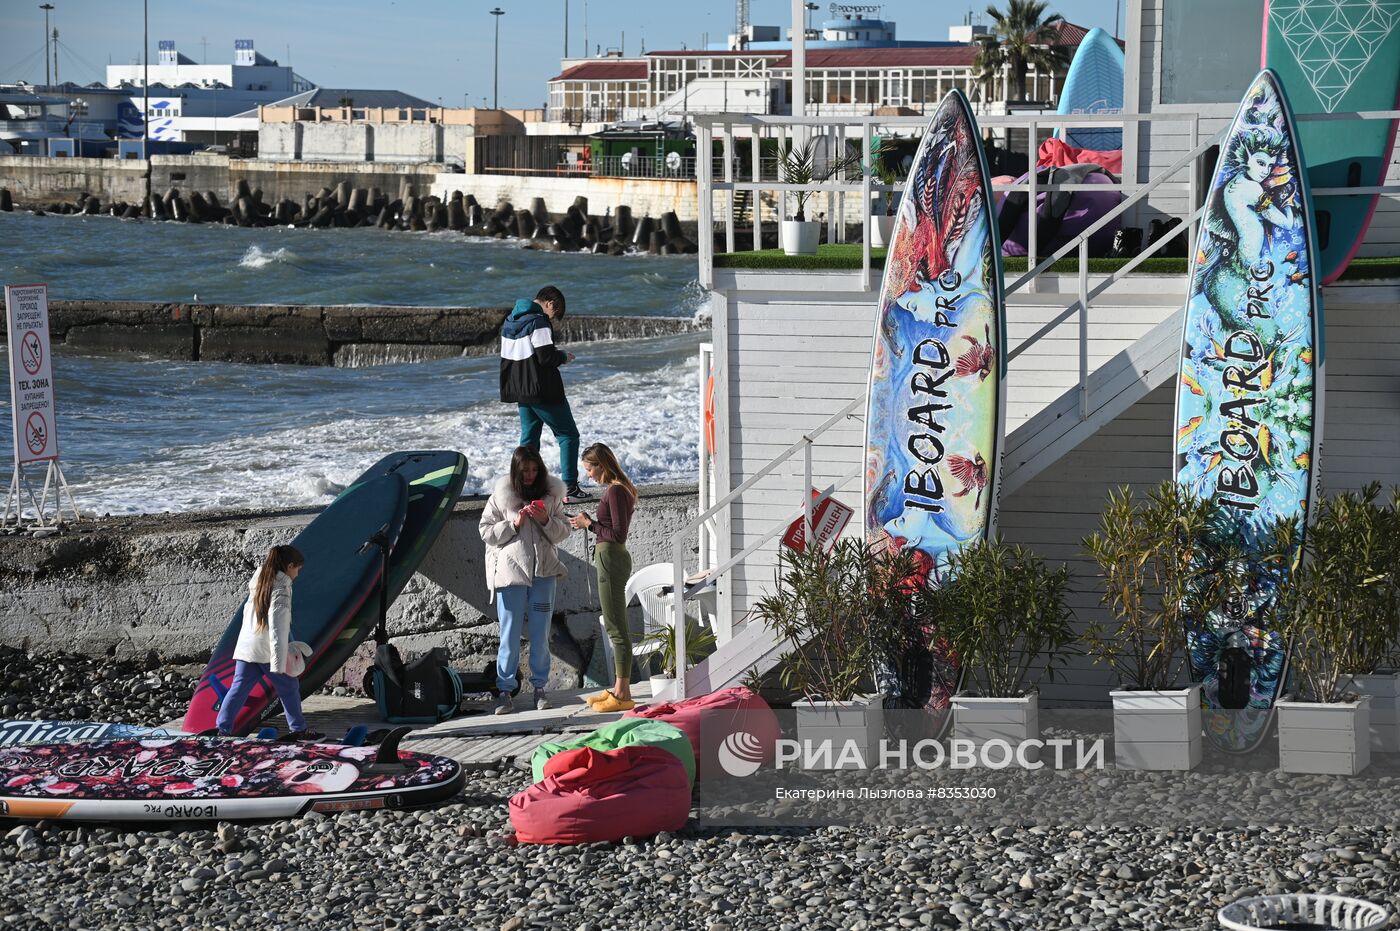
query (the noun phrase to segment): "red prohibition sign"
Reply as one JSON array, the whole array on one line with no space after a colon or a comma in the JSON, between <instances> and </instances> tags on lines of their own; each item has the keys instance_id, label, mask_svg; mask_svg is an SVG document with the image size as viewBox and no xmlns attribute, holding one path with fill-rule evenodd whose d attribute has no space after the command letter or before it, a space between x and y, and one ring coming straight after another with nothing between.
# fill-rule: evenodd
<instances>
[{"instance_id":1,"label":"red prohibition sign","mask_svg":"<svg viewBox=\"0 0 1400 931\"><path fill-rule=\"evenodd\" d=\"M26 332L21 339L19 348L21 361L24 369L30 376L38 373L42 364L42 344L36 332L31 330Z\"/></svg>"},{"instance_id":2,"label":"red prohibition sign","mask_svg":"<svg viewBox=\"0 0 1400 931\"><path fill-rule=\"evenodd\" d=\"M37 455L43 452L48 445L47 423L42 414L36 411L31 413L26 423L25 436L26 443L32 454Z\"/></svg>"}]
</instances>

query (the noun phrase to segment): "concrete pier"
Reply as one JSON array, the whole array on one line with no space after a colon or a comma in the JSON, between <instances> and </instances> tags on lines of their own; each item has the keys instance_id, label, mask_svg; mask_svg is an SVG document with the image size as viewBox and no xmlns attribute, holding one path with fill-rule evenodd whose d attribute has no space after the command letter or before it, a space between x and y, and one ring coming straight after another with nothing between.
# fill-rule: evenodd
<instances>
[{"instance_id":1,"label":"concrete pier","mask_svg":"<svg viewBox=\"0 0 1400 931\"><path fill-rule=\"evenodd\" d=\"M297 364L345 367L494 354L497 350L497 334L509 307L424 307L339 305L227 305L93 300L77 301L58 300L50 302L50 327L53 344L78 351L128 353L174 360ZM698 331L697 325L689 318L571 315L555 327L560 343L652 337Z\"/></svg>"}]
</instances>

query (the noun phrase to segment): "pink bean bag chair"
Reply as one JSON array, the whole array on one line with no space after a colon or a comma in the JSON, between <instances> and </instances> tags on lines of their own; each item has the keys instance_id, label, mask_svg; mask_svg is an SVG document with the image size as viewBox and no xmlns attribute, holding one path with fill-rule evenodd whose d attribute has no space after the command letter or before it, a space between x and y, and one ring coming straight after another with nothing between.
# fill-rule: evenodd
<instances>
[{"instance_id":1,"label":"pink bean bag chair","mask_svg":"<svg viewBox=\"0 0 1400 931\"><path fill-rule=\"evenodd\" d=\"M686 825L691 805L691 781L683 762L669 751L652 745L630 745L606 752L584 747L555 754L545 765L545 778L509 799L509 817L519 843L564 844L616 841L628 836L650 836L662 831L678 831Z\"/></svg>"},{"instance_id":2,"label":"pink bean bag chair","mask_svg":"<svg viewBox=\"0 0 1400 931\"><path fill-rule=\"evenodd\" d=\"M746 775L773 759L779 728L776 717L765 701L750 689L740 686L681 701L641 705L626 713L623 717L640 717L664 721L677 727L687 736L695 753L697 776ZM725 756L725 765L721 765L720 755Z\"/></svg>"}]
</instances>

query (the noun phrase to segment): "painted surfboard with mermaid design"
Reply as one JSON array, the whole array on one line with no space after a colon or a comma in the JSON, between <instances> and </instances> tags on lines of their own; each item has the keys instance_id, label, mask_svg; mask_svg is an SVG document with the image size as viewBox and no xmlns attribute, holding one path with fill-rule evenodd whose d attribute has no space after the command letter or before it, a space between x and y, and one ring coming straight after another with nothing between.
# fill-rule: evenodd
<instances>
[{"instance_id":1,"label":"painted surfboard with mermaid design","mask_svg":"<svg viewBox=\"0 0 1400 931\"><path fill-rule=\"evenodd\" d=\"M1252 81L1223 144L1199 233L1186 313L1176 402L1174 468L1177 481L1199 497L1210 499L1235 528L1246 553L1262 545L1261 534L1279 518L1305 519L1316 492L1322 427L1323 315L1315 268L1317 258L1307 180L1288 99L1275 73L1266 69ZM1202 686L1207 715L1207 736L1220 748L1237 752L1253 748L1268 734L1273 703L1286 683L1288 646L1262 617L1273 594L1261 580L1234 602L1188 624L1187 643L1192 675Z\"/></svg>"},{"instance_id":2,"label":"painted surfboard with mermaid design","mask_svg":"<svg viewBox=\"0 0 1400 931\"><path fill-rule=\"evenodd\" d=\"M1005 324L1002 274L990 177L975 120L964 94L955 90L942 101L927 129L911 167L887 256L874 337L866 425L864 498L867 541L913 550L935 582L959 547L994 534L1005 415ZM934 710L947 708L958 681L958 661L929 631L934 647L931 668L911 678L906 670L897 685L902 704Z\"/></svg>"}]
</instances>

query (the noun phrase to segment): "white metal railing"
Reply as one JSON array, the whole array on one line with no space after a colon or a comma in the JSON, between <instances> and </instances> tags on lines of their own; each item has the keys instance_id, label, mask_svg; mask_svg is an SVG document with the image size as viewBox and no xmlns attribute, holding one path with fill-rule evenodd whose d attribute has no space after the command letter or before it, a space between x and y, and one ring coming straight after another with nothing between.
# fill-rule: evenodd
<instances>
[{"instance_id":1,"label":"white metal railing","mask_svg":"<svg viewBox=\"0 0 1400 931\"><path fill-rule=\"evenodd\" d=\"M862 263L856 274L860 288L865 288L870 272L870 204L872 195L900 193L904 186L877 183L868 169L872 160L871 138L876 130L924 130L927 117L830 117L820 120L809 117L727 114L720 116L697 115L694 119L698 152L708 151L718 140L721 150L718 160L723 174L719 179L703 165L698 165L701 284L713 286L714 243L703 231L715 229L713 193L725 194L723 226L726 251L735 252L735 192L749 191L755 204L763 193L775 195L776 225L787 217L787 195L805 194L825 200L829 243L845 241L845 194L860 194ZM1035 164L1041 130L1099 124L1124 127L1141 124L1180 124L1194 151L1199 144L1200 120L1198 114L1160 114L996 115L978 117L979 128L1006 131L1009 143L1011 130L1026 131L1028 164ZM793 184L777 180L775 160L760 157L761 140L773 140L781 150L791 141L825 139L829 151L845 152L849 142L859 140L862 170L857 179L834 177L808 184ZM1040 192L1117 190L1124 195L1139 188L1135 182L1121 179L1112 185L1041 184L1032 170L1024 182L993 185L994 192L1025 192L1032 205ZM750 180L735 180L733 168L738 162L736 139L742 135L760 144L750 144ZM1152 189L1181 188L1192 205L1198 199L1198 173L1193 171L1185 180L1157 179ZM1027 210L1028 267L1035 267L1039 259L1038 222L1035 210ZM755 206L750 219L755 250L762 243L762 211Z\"/></svg>"},{"instance_id":2,"label":"white metal railing","mask_svg":"<svg viewBox=\"0 0 1400 931\"><path fill-rule=\"evenodd\" d=\"M1036 262L1033 208L1029 210L1028 270L1004 289L1006 296L1029 287L1061 258L1078 252L1078 287L1076 297L1063 311L1007 352L1008 363L1050 333L1060 324L1078 312L1080 419L1088 416L1088 316L1092 300L1117 283L1186 228L1190 242L1195 243L1197 225L1206 208L1195 206L1199 198L1197 162L1226 132L1200 140L1198 119L1191 115L1191 149L1149 181L1137 187L1114 208L1053 254ZM898 187L872 184L868 170L858 183L828 181L805 185L760 181L759 145L752 145L754 182L734 182L732 149L735 125L777 126L780 147L790 129L802 127L831 131L844 145L846 125L802 123L791 117L728 117L712 120L696 119L697 151L709 151L716 126L724 145L722 183L714 180L712 164L700 169L699 192L701 278L706 287L713 287L714 236L703 234L713 228L712 191L726 192L729 208L726 229L727 247L733 252L733 192L749 189L755 200L753 223L755 248L760 242L761 222L756 202L760 191L860 192L866 206L872 192L902 190ZM718 580L783 531L794 519L803 518L806 541L812 541L813 508L860 474L859 467L812 496L812 450L818 438L837 425L856 417L868 398L864 392L726 494L705 508L708 492L695 519L672 534L672 558L675 571L673 618L684 619L685 548L692 535L705 526L713 533L713 520L757 483L800 452L804 455L803 504L742 550L707 571L709 580ZM1088 280L1088 242L1093 235L1160 188L1185 184L1190 210L1121 267L1091 287ZM1028 117L979 117L979 125L1029 126L1033 160L1036 134L1041 125L1078 125L1089 122L1136 122L1132 115L1055 117L1039 114ZM1025 190L1032 205L1039 190L1103 190L1106 185L1035 185L1035 171L1029 172L1026 184L993 186L994 190ZM863 164L869 166L871 129L876 125L927 125L924 119L860 120ZM1312 190L1314 195L1365 194L1400 195L1400 184ZM1299 120L1400 119L1400 110L1356 113L1304 115ZM870 265L869 210L864 218L861 281L868 288ZM685 623L675 624L676 657L685 656ZM721 647L732 633L727 627L715 631ZM1170 180L1187 168L1191 169L1186 183ZM684 694L686 686L683 671L678 684Z\"/></svg>"}]
</instances>

